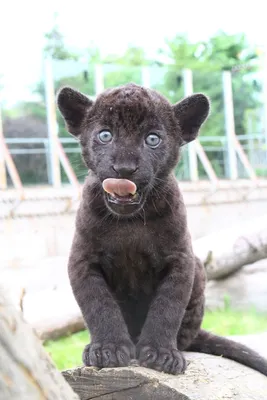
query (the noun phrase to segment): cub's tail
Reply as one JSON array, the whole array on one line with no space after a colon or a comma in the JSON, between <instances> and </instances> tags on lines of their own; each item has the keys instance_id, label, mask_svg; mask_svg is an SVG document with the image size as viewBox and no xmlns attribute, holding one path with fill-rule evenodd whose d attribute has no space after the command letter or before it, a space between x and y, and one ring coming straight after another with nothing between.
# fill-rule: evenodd
<instances>
[{"instance_id":1,"label":"cub's tail","mask_svg":"<svg viewBox=\"0 0 267 400\"><path fill-rule=\"evenodd\" d=\"M198 335L193 342L185 351L190 351L203 353L220 356L233 360L249 367L260 372L267 377L267 360L254 351L244 345L228 339L213 334L201 329Z\"/></svg>"}]
</instances>

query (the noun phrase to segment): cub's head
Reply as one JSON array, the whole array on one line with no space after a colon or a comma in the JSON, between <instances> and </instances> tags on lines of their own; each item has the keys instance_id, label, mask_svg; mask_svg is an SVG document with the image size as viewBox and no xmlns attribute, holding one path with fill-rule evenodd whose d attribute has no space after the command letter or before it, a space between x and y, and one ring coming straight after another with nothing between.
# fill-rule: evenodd
<instances>
[{"instance_id":1,"label":"cub's head","mask_svg":"<svg viewBox=\"0 0 267 400\"><path fill-rule=\"evenodd\" d=\"M57 101L60 112L65 120L68 131L80 141L84 161L87 166L97 177L101 183L108 182L106 192L103 190L107 207L113 212L120 215L132 215L139 211L144 203L150 190L164 180L177 164L181 146L193 140L197 137L200 127L207 117L209 112L209 100L202 94L194 94L173 105L157 92L134 84L127 85L105 91L94 101L77 91L67 87L60 90Z\"/></svg>"}]
</instances>

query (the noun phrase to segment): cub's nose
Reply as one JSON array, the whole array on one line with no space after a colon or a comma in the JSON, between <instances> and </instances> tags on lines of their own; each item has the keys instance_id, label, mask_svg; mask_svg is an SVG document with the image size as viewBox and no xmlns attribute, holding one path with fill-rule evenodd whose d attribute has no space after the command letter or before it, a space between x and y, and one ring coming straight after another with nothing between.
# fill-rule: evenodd
<instances>
[{"instance_id":1,"label":"cub's nose","mask_svg":"<svg viewBox=\"0 0 267 400\"><path fill-rule=\"evenodd\" d=\"M138 167L134 164L116 164L112 166L113 169L117 174L120 178L124 178L126 179L132 177L138 169Z\"/></svg>"}]
</instances>

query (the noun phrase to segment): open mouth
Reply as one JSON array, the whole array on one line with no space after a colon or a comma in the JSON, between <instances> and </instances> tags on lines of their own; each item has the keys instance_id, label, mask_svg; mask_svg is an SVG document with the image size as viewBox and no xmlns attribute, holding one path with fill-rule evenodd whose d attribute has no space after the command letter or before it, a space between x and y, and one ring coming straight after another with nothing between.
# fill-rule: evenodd
<instances>
[{"instance_id":1,"label":"open mouth","mask_svg":"<svg viewBox=\"0 0 267 400\"><path fill-rule=\"evenodd\" d=\"M129 205L140 204L141 200L141 195L137 192L134 193L136 194L130 194L130 193L126 195L119 195L115 193L107 193L107 198L110 203L122 205Z\"/></svg>"},{"instance_id":2,"label":"open mouth","mask_svg":"<svg viewBox=\"0 0 267 400\"><path fill-rule=\"evenodd\" d=\"M133 208L129 206L135 206L140 204L142 200L142 195L137 189L136 183L126 179L122 179L108 178L103 181L102 185L104 190L106 194L106 198L109 203L113 205L120 206L121 212L124 208L124 212L126 212L126 208L128 210Z\"/></svg>"}]
</instances>

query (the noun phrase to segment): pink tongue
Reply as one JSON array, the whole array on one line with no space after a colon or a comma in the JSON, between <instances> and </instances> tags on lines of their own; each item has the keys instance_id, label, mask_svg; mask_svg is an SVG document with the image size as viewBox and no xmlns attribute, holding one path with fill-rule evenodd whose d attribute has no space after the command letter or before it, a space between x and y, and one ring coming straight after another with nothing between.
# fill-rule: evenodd
<instances>
[{"instance_id":1,"label":"pink tongue","mask_svg":"<svg viewBox=\"0 0 267 400\"><path fill-rule=\"evenodd\" d=\"M135 183L129 180L124 179L120 179L108 178L103 181L102 185L104 190L108 193L112 194L116 194L119 196L126 196L130 194L134 195L135 194L137 189Z\"/></svg>"}]
</instances>

